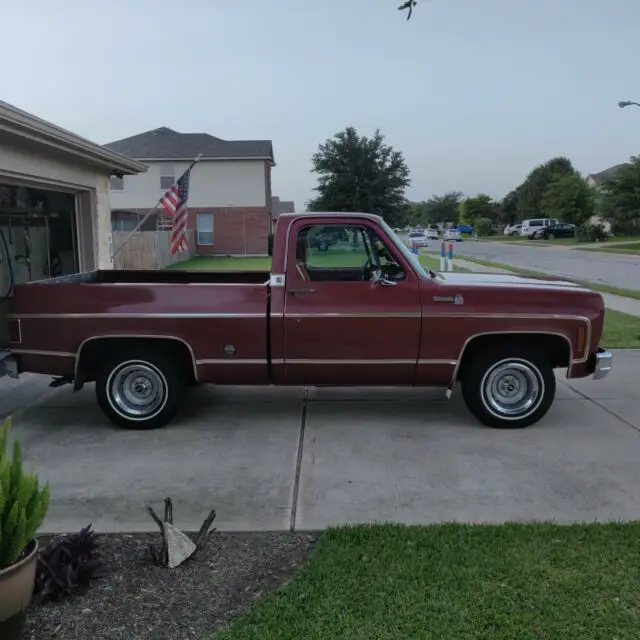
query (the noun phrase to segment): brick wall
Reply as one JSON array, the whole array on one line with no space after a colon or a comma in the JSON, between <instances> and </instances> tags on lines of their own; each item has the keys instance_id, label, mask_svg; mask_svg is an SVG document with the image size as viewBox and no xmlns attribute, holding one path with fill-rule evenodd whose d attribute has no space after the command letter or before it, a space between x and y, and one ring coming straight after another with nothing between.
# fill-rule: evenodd
<instances>
[{"instance_id":1,"label":"brick wall","mask_svg":"<svg viewBox=\"0 0 640 640\"><path fill-rule=\"evenodd\" d=\"M196 245L196 255L243 254L256 255L267 255L267 250L269 227L269 212L267 207L247 207L217 208L189 208L189 228L194 229L194 235L197 244L196 221L197 213L214 213L214 245Z\"/></svg>"}]
</instances>

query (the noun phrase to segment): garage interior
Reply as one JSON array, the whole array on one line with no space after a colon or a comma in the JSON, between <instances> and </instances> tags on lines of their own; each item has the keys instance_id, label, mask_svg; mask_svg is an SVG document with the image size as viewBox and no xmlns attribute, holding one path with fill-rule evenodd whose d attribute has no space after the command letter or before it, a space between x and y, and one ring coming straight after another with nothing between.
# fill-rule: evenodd
<instances>
[{"instance_id":1,"label":"garage interior","mask_svg":"<svg viewBox=\"0 0 640 640\"><path fill-rule=\"evenodd\" d=\"M6 242L0 249L0 291L5 292L10 285L10 266L13 270L14 285L78 272L77 232L75 218L75 194L66 192L0 183L0 226Z\"/></svg>"}]
</instances>

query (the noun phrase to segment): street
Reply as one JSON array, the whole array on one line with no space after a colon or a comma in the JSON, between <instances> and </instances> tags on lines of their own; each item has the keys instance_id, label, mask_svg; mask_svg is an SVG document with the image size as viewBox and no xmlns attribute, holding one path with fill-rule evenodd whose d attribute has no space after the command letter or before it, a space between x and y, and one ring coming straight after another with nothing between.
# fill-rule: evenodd
<instances>
[{"instance_id":1,"label":"street","mask_svg":"<svg viewBox=\"0 0 640 640\"><path fill-rule=\"evenodd\" d=\"M524 430L494 430L481 426L468 414L457 391L449 402L441 389L364 389L203 387L192 390L185 412L166 428L152 431L123 431L110 426L98 408L91 387L74 395L68 387L52 391L14 417L14 432L22 441L27 459L35 464L41 479L51 481L52 499L43 532L76 531L91 521L98 532L155 530L144 508L148 502L160 508L166 495L174 498L176 525L188 529L198 528L209 509L217 508L216 526L224 530L307 530L353 522L396 521L414 523L457 521L556 520L560 522L640 518L640 384L636 374L640 367L640 350L616 351L613 372L605 380L565 380L560 370L557 400L548 415L538 424Z\"/></svg>"},{"instance_id":2,"label":"street","mask_svg":"<svg viewBox=\"0 0 640 640\"><path fill-rule=\"evenodd\" d=\"M470 241L454 243L454 256L469 257L498 262L521 268L544 272L562 277L587 280L627 289L640 289L640 260L635 256L619 255L573 250L565 246L551 247L545 246L535 247L525 246L515 242ZM438 251L439 243L433 242L429 248Z\"/></svg>"}]
</instances>

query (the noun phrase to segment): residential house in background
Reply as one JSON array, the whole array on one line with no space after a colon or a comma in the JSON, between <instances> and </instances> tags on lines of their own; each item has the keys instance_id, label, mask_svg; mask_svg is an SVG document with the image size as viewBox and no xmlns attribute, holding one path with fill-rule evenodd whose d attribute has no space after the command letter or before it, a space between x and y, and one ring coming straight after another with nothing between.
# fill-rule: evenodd
<instances>
[{"instance_id":1,"label":"residential house in background","mask_svg":"<svg viewBox=\"0 0 640 640\"><path fill-rule=\"evenodd\" d=\"M295 206L294 201L281 201L278 196L273 196L271 200L271 208L272 228L272 232L275 227L279 215L286 213L295 213Z\"/></svg>"},{"instance_id":2,"label":"residential house in background","mask_svg":"<svg viewBox=\"0 0 640 640\"><path fill-rule=\"evenodd\" d=\"M111 178L110 193L113 228L122 231L132 230L145 215L151 212L162 196L200 154L202 158L192 170L189 195L189 228L194 230L196 255L267 255L272 203L271 184L271 170L275 166L272 142L268 140L228 141L203 133L180 133L165 126L105 145L108 149L143 162L150 168L144 175ZM171 219L159 210L148 218L143 228L149 230L170 228Z\"/></svg>"},{"instance_id":3,"label":"residential house in background","mask_svg":"<svg viewBox=\"0 0 640 640\"><path fill-rule=\"evenodd\" d=\"M594 174L588 174L586 177L586 181L589 186L597 190L601 188L606 181L613 179L619 170L627 164L625 163L620 163ZM601 224L607 233L610 233L611 229L611 224L607 221L603 220L599 215L595 215L590 218L589 223L592 224Z\"/></svg>"},{"instance_id":4,"label":"residential house in background","mask_svg":"<svg viewBox=\"0 0 640 640\"><path fill-rule=\"evenodd\" d=\"M592 187L600 187L608 180L614 178L617 173L622 167L626 166L626 163L621 163L608 168L604 170L597 173L587 175L586 180L587 184Z\"/></svg>"}]
</instances>

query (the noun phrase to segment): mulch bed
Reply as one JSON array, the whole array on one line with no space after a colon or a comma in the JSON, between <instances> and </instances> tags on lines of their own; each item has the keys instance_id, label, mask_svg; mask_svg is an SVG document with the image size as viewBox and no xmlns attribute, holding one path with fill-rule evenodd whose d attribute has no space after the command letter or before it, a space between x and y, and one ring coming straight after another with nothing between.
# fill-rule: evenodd
<instances>
[{"instance_id":1,"label":"mulch bed","mask_svg":"<svg viewBox=\"0 0 640 640\"><path fill-rule=\"evenodd\" d=\"M214 531L205 545L191 558L174 570L154 566L150 559L148 543L158 544L159 534L121 534L100 536L102 553L108 572L106 576L96 580L86 592L41 606L34 606L28 612L24 635L25 640L165 640L203 640L249 606L266 592L277 589L288 580L309 555L317 538L314 534L290 533L269 533L233 534ZM47 538L40 538L41 544L46 544Z\"/></svg>"}]
</instances>

